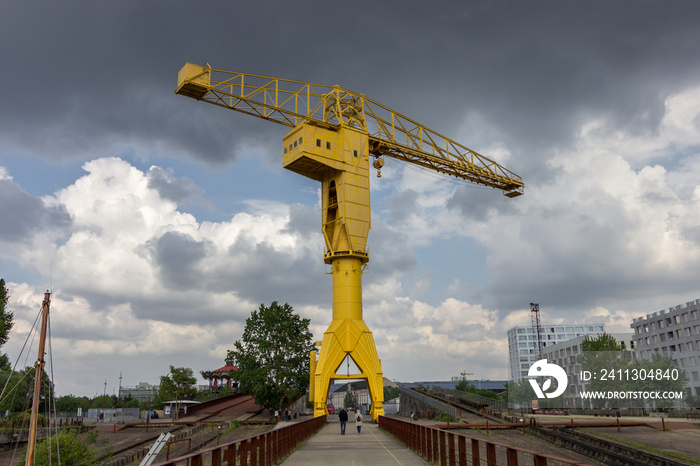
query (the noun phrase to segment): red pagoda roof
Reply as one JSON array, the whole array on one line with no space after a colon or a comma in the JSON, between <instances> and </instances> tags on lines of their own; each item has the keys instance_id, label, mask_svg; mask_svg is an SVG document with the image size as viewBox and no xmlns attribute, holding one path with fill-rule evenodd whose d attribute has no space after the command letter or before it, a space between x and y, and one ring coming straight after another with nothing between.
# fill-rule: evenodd
<instances>
[{"instance_id":1,"label":"red pagoda roof","mask_svg":"<svg viewBox=\"0 0 700 466\"><path fill-rule=\"evenodd\" d=\"M237 371L238 369L237 367L230 364L226 364L226 365L220 368L213 371L211 372L222 372Z\"/></svg>"}]
</instances>

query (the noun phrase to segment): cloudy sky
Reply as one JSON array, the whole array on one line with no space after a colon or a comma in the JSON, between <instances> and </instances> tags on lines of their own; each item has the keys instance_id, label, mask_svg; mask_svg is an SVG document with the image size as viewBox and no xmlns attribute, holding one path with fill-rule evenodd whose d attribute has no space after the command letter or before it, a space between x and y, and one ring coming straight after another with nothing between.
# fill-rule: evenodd
<instances>
[{"instance_id":1,"label":"cloudy sky","mask_svg":"<svg viewBox=\"0 0 700 466\"><path fill-rule=\"evenodd\" d=\"M310 321L318 340L330 321L331 279L323 262L318 183L281 168L281 139L287 128L173 94L179 69L188 61L212 67L341 86L362 93L498 161L524 178L526 195L510 200L494 190L452 181L388 159L381 178L372 178L372 228L369 239L370 263L363 280L365 320L374 333L385 376L401 381L448 379L466 370L478 378L508 378L506 329L529 324L529 302L539 302L544 322L603 322L610 331L627 331L632 318L700 298L700 6L693 1L463 2L286 2L160 1L64 2L4 2L0 19L0 275L7 281L16 322L11 339L1 350L16 359L48 288L52 293L51 343L57 394L93 395L114 392L119 384L156 383L171 364L200 370L217 368L242 331L246 317L262 303L287 302ZM31 366L35 355L19 362Z\"/></svg>"}]
</instances>

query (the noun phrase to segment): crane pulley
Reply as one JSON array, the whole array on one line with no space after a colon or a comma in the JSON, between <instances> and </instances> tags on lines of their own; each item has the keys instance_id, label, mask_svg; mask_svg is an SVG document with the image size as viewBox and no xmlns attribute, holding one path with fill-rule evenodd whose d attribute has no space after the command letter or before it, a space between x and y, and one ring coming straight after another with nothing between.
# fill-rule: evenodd
<instances>
[{"instance_id":1,"label":"crane pulley","mask_svg":"<svg viewBox=\"0 0 700 466\"><path fill-rule=\"evenodd\" d=\"M310 356L310 398L314 402L314 416L326 415L326 402L330 381L337 379L363 379L367 381L373 421L383 414L383 373L372 334L363 320L361 280L365 264L369 261L366 243L370 227L369 158L374 157L373 166L379 171L384 164L384 155L462 179L501 190L508 198L524 194L522 178L492 160L362 95L339 87L228 71L187 63L179 72L176 93L290 127L283 139L283 166L289 170L320 182L322 186L322 231L325 243L324 261L331 266L333 293L333 317L320 345L320 353L312 352ZM337 372L341 364L351 359L360 372L355 374Z\"/></svg>"}]
</instances>

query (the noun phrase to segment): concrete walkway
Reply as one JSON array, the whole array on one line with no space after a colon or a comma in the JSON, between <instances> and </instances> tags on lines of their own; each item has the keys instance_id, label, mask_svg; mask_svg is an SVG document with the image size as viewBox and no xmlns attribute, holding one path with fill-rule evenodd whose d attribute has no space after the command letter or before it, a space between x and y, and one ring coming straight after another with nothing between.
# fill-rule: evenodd
<instances>
[{"instance_id":1,"label":"concrete walkway","mask_svg":"<svg viewBox=\"0 0 700 466\"><path fill-rule=\"evenodd\" d=\"M285 460L282 465L289 466L341 465L345 466L360 465L392 466L401 465L406 466L421 465L430 465L407 448L379 429L377 425L368 422L364 422L359 436L354 422L348 422L345 435L340 435L340 422L330 422Z\"/></svg>"}]
</instances>

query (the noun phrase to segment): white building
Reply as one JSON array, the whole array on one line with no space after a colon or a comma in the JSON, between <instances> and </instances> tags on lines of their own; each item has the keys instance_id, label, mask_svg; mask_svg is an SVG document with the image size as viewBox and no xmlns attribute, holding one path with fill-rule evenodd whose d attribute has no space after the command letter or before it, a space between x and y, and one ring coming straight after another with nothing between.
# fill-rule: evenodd
<instances>
[{"instance_id":1,"label":"white building","mask_svg":"<svg viewBox=\"0 0 700 466\"><path fill-rule=\"evenodd\" d=\"M567 392L564 397L572 399L579 398L577 395L586 389L586 383L580 380L581 368L578 357L582 352L582 346L586 336L580 336L573 339L560 342L555 345L551 345L543 349L543 356L550 363L556 364L563 368L567 375L568 379ZM611 336L619 343L624 343L626 350L633 351L635 344L632 333L612 333ZM596 338L592 334L591 338Z\"/></svg>"},{"instance_id":2,"label":"white building","mask_svg":"<svg viewBox=\"0 0 700 466\"><path fill-rule=\"evenodd\" d=\"M539 359L536 342L537 338L532 326L520 326L509 329L507 333L508 337L510 380L518 381L526 376L531 365ZM572 325L551 325L541 324L541 337L543 350L557 344L579 337L588 335L595 336L604 333L604 325L600 324Z\"/></svg>"},{"instance_id":3,"label":"white building","mask_svg":"<svg viewBox=\"0 0 700 466\"><path fill-rule=\"evenodd\" d=\"M677 363L679 369L685 370L688 378L687 386L695 397L700 395L700 299L633 319L631 326L636 341L635 350L637 357L651 359L653 352L658 351L671 356Z\"/></svg>"}]
</instances>

